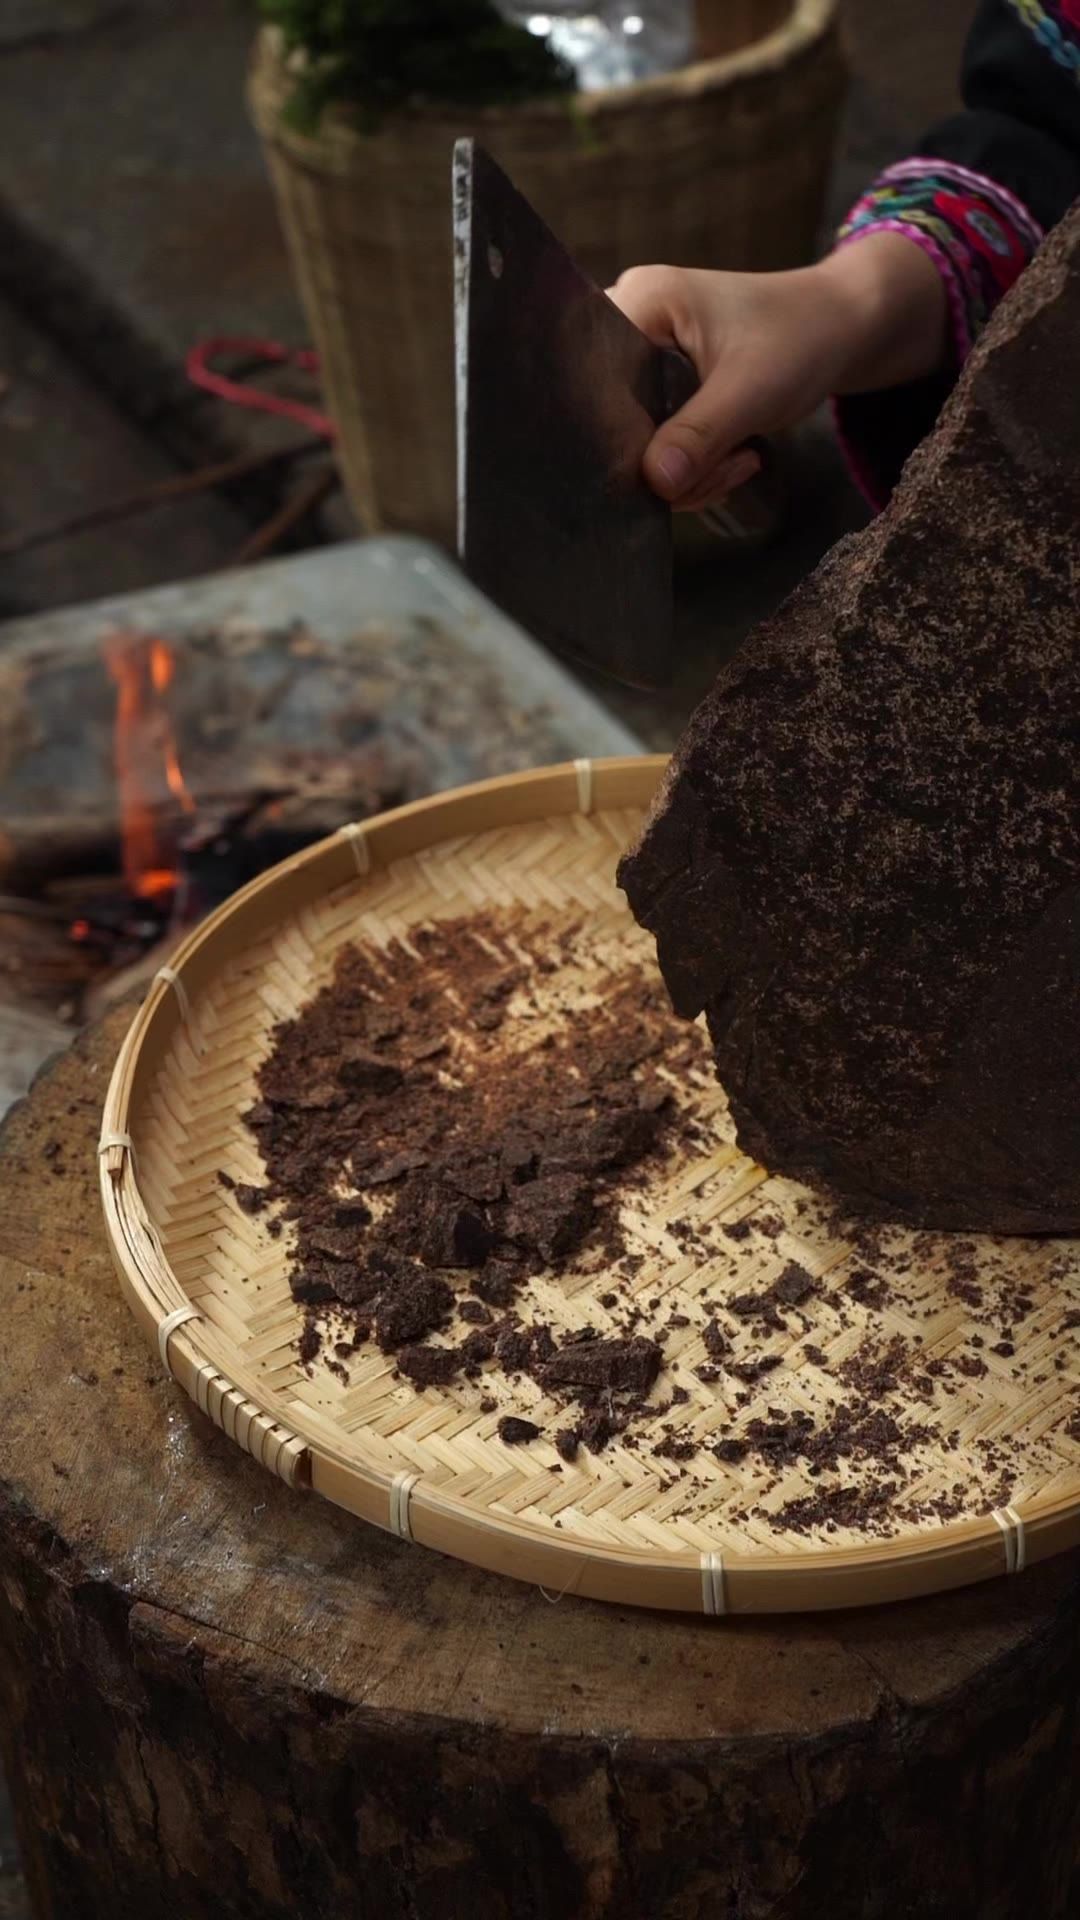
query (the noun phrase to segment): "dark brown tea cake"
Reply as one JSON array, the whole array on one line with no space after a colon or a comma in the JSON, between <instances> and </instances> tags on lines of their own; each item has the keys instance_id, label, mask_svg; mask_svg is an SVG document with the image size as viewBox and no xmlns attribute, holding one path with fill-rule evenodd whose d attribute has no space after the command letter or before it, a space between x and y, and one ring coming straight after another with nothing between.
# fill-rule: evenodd
<instances>
[{"instance_id":1,"label":"dark brown tea cake","mask_svg":"<svg viewBox=\"0 0 1080 1920\"><path fill-rule=\"evenodd\" d=\"M704 1009L743 1147L771 1169L826 1184L876 1211L922 1224L1006 1233L1080 1230L1080 207L1054 233L984 333L935 432L912 459L890 507L869 529L840 543L792 599L743 646L690 722L642 838L619 872L635 916L653 932L673 1002L688 1017Z\"/></svg>"}]
</instances>

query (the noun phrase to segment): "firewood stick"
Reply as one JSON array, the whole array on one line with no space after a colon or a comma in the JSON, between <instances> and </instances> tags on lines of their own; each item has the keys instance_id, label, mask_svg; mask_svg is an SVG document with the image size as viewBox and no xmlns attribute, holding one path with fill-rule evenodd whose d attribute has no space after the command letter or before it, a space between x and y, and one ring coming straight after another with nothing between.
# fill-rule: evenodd
<instances>
[{"instance_id":1,"label":"firewood stick","mask_svg":"<svg viewBox=\"0 0 1080 1920\"><path fill-rule=\"evenodd\" d=\"M24 553L60 539L139 515L175 500L186 498L276 466L288 466L327 445L321 436L312 436L288 446L258 453L242 455L161 481L135 494L39 526L0 537L0 557Z\"/></svg>"},{"instance_id":2,"label":"firewood stick","mask_svg":"<svg viewBox=\"0 0 1080 1920\"><path fill-rule=\"evenodd\" d=\"M249 537L225 564L229 567L250 564L264 557L291 528L319 506L338 484L336 468L326 468L316 475L284 504L264 525Z\"/></svg>"},{"instance_id":3,"label":"firewood stick","mask_svg":"<svg viewBox=\"0 0 1080 1920\"><path fill-rule=\"evenodd\" d=\"M61 924L70 923L71 915L69 907L39 900L32 897L11 893L0 892L0 915L9 914Z\"/></svg>"}]
</instances>

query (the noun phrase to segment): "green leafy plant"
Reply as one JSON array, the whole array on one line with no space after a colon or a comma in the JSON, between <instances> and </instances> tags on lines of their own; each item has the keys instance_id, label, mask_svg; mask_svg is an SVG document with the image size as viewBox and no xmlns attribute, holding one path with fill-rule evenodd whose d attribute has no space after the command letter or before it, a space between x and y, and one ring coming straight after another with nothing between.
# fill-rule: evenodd
<instances>
[{"instance_id":1,"label":"green leafy plant","mask_svg":"<svg viewBox=\"0 0 1080 1920\"><path fill-rule=\"evenodd\" d=\"M502 18L492 0L258 0L259 13L282 32L286 53L304 56L296 65L294 89L286 111L292 125L313 132L328 105L354 109L363 125L373 126L386 111L419 102L442 100L464 106L512 102L573 90L573 74L543 39Z\"/></svg>"}]
</instances>

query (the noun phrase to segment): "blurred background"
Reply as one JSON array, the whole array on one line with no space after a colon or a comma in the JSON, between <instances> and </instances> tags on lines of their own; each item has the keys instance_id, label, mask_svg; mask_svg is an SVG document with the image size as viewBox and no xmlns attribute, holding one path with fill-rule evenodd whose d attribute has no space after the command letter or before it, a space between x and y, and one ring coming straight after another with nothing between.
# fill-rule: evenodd
<instances>
[{"instance_id":1,"label":"blurred background","mask_svg":"<svg viewBox=\"0 0 1080 1920\"><path fill-rule=\"evenodd\" d=\"M208 572L255 553L317 546L355 533L356 516L317 454L263 469L152 510L26 546L18 539L140 494L165 479L243 454L261 455L306 436L290 421L233 407L189 384L184 365L194 344L210 336L237 335L301 346L309 341L244 87L255 19L251 8L232 0L5 0L0 36L0 619ZM840 22L850 81L837 121L820 220L821 243L863 183L953 102L968 0L842 0ZM822 423L796 463L788 525L770 550L733 562L729 553L695 554L680 567L680 670L660 713L629 709L629 722L661 745L670 738L732 637L777 600L860 511ZM278 387L317 405L314 382L294 367L275 377ZM746 0L718 0L717 15L733 28ZM799 154L776 152L777 174L799 169ZM276 534L266 528L284 507L294 515ZM233 357L224 370L251 374ZM769 205L753 217L767 228Z\"/></svg>"}]
</instances>

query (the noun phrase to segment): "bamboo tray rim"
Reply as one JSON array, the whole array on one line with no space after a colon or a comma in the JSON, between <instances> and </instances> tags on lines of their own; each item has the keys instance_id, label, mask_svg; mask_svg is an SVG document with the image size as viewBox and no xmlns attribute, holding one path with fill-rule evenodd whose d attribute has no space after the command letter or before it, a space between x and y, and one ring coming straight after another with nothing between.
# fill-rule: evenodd
<instances>
[{"instance_id":1,"label":"bamboo tray rim","mask_svg":"<svg viewBox=\"0 0 1080 1920\"><path fill-rule=\"evenodd\" d=\"M362 1462L363 1430L350 1437L351 1454L335 1440L331 1421L290 1404L251 1372L240 1350L202 1315L172 1271L138 1190L137 1148L130 1131L139 1074L151 1043L162 1046L185 1020L190 997L211 977L217 951L255 911L272 925L279 896L298 881L303 899L314 899L408 854L499 826L582 812L648 808L668 760L661 754L569 763L498 777L425 798L340 830L253 879L190 932L155 978L124 1039L107 1089L99 1149L100 1192L110 1248L124 1294L169 1372L220 1426L293 1487L313 1489L349 1510L403 1537L544 1587L612 1601L709 1614L798 1611L858 1606L913 1597L1016 1571L1080 1543L1080 1474L1072 1494L1038 1495L1023 1503L894 1538L777 1552L657 1552L577 1540L515 1515L489 1520L460 1498L418 1478Z\"/></svg>"}]
</instances>

